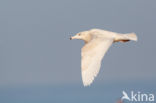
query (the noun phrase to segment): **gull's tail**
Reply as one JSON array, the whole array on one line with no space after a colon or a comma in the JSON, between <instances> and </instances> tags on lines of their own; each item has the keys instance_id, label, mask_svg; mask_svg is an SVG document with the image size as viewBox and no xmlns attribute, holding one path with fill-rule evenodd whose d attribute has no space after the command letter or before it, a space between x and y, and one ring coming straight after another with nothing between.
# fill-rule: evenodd
<instances>
[{"instance_id":1,"label":"gull's tail","mask_svg":"<svg viewBox=\"0 0 156 103\"><path fill-rule=\"evenodd\" d=\"M123 34L118 34L115 39L114 42L127 42L131 40L136 41L138 40L136 34L134 33L127 33L129 34L125 34L121 35Z\"/></svg>"},{"instance_id":2,"label":"gull's tail","mask_svg":"<svg viewBox=\"0 0 156 103\"><path fill-rule=\"evenodd\" d=\"M122 36L124 36L126 38L124 39L128 38L126 39L137 41L137 37L135 33L129 33Z\"/></svg>"}]
</instances>

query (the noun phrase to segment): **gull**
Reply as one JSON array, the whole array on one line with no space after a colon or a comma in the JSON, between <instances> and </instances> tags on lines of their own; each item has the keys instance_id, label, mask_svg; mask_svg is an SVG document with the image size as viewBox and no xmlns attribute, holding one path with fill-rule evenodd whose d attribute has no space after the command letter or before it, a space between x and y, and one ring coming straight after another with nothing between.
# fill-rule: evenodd
<instances>
[{"instance_id":1,"label":"gull","mask_svg":"<svg viewBox=\"0 0 156 103\"><path fill-rule=\"evenodd\" d=\"M118 42L122 42L124 43L130 41L130 40L137 41L137 37L135 33L129 33L125 34L117 33L109 31L98 29L90 29L92 30L84 31L78 33L74 36L70 37L70 40L75 39L79 39L84 41L85 43L81 50L81 72L83 84L84 86L88 86L92 83L94 79L97 75L99 71L101 66L101 62L105 54L109 48L112 44Z\"/></svg>"}]
</instances>

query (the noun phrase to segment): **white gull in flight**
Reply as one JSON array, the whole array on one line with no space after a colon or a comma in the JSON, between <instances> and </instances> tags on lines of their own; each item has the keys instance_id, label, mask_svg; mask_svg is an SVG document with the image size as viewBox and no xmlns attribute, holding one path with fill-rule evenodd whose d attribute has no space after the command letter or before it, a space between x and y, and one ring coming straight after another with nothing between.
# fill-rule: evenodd
<instances>
[{"instance_id":1,"label":"white gull in flight","mask_svg":"<svg viewBox=\"0 0 156 103\"><path fill-rule=\"evenodd\" d=\"M69 39L73 40L71 39L77 39L84 40L85 44L82 48L81 51L81 67L82 79L84 86L86 86L90 85L93 81L94 79L97 75L99 71L101 66L101 62L105 54L111 45L116 42L122 42L124 43L130 41L130 40L137 41L137 37L135 33L130 33L124 34L112 32L104 30L98 29L91 29L91 30L80 32L78 33L74 36Z\"/></svg>"}]
</instances>

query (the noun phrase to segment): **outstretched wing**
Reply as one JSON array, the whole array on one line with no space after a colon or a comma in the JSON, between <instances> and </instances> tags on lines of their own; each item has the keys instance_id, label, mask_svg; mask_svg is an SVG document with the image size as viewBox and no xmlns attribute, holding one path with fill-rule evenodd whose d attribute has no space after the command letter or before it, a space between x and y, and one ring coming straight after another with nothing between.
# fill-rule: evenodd
<instances>
[{"instance_id":1,"label":"outstretched wing","mask_svg":"<svg viewBox=\"0 0 156 103\"><path fill-rule=\"evenodd\" d=\"M86 86L90 85L93 81L94 79L97 75L99 71L101 66L101 62L103 57L107 51L109 47L110 47L113 42L113 39L105 39L101 38L98 38L94 39L88 43L82 48L81 53L81 68L82 78L84 86Z\"/></svg>"}]
</instances>

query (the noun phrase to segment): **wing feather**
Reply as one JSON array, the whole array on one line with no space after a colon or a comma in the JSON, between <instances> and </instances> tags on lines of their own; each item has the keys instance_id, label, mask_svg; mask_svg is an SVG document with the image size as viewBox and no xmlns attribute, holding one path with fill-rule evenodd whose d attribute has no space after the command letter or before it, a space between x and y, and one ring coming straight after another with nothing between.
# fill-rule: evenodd
<instances>
[{"instance_id":1,"label":"wing feather","mask_svg":"<svg viewBox=\"0 0 156 103\"><path fill-rule=\"evenodd\" d=\"M93 81L95 77L96 77L100 69L101 65L101 63L102 59L109 48L113 42L113 39L107 39L97 38L95 39L94 39L85 45L84 46L81 50L81 68L82 78L84 86L86 86L90 85Z\"/></svg>"}]
</instances>

